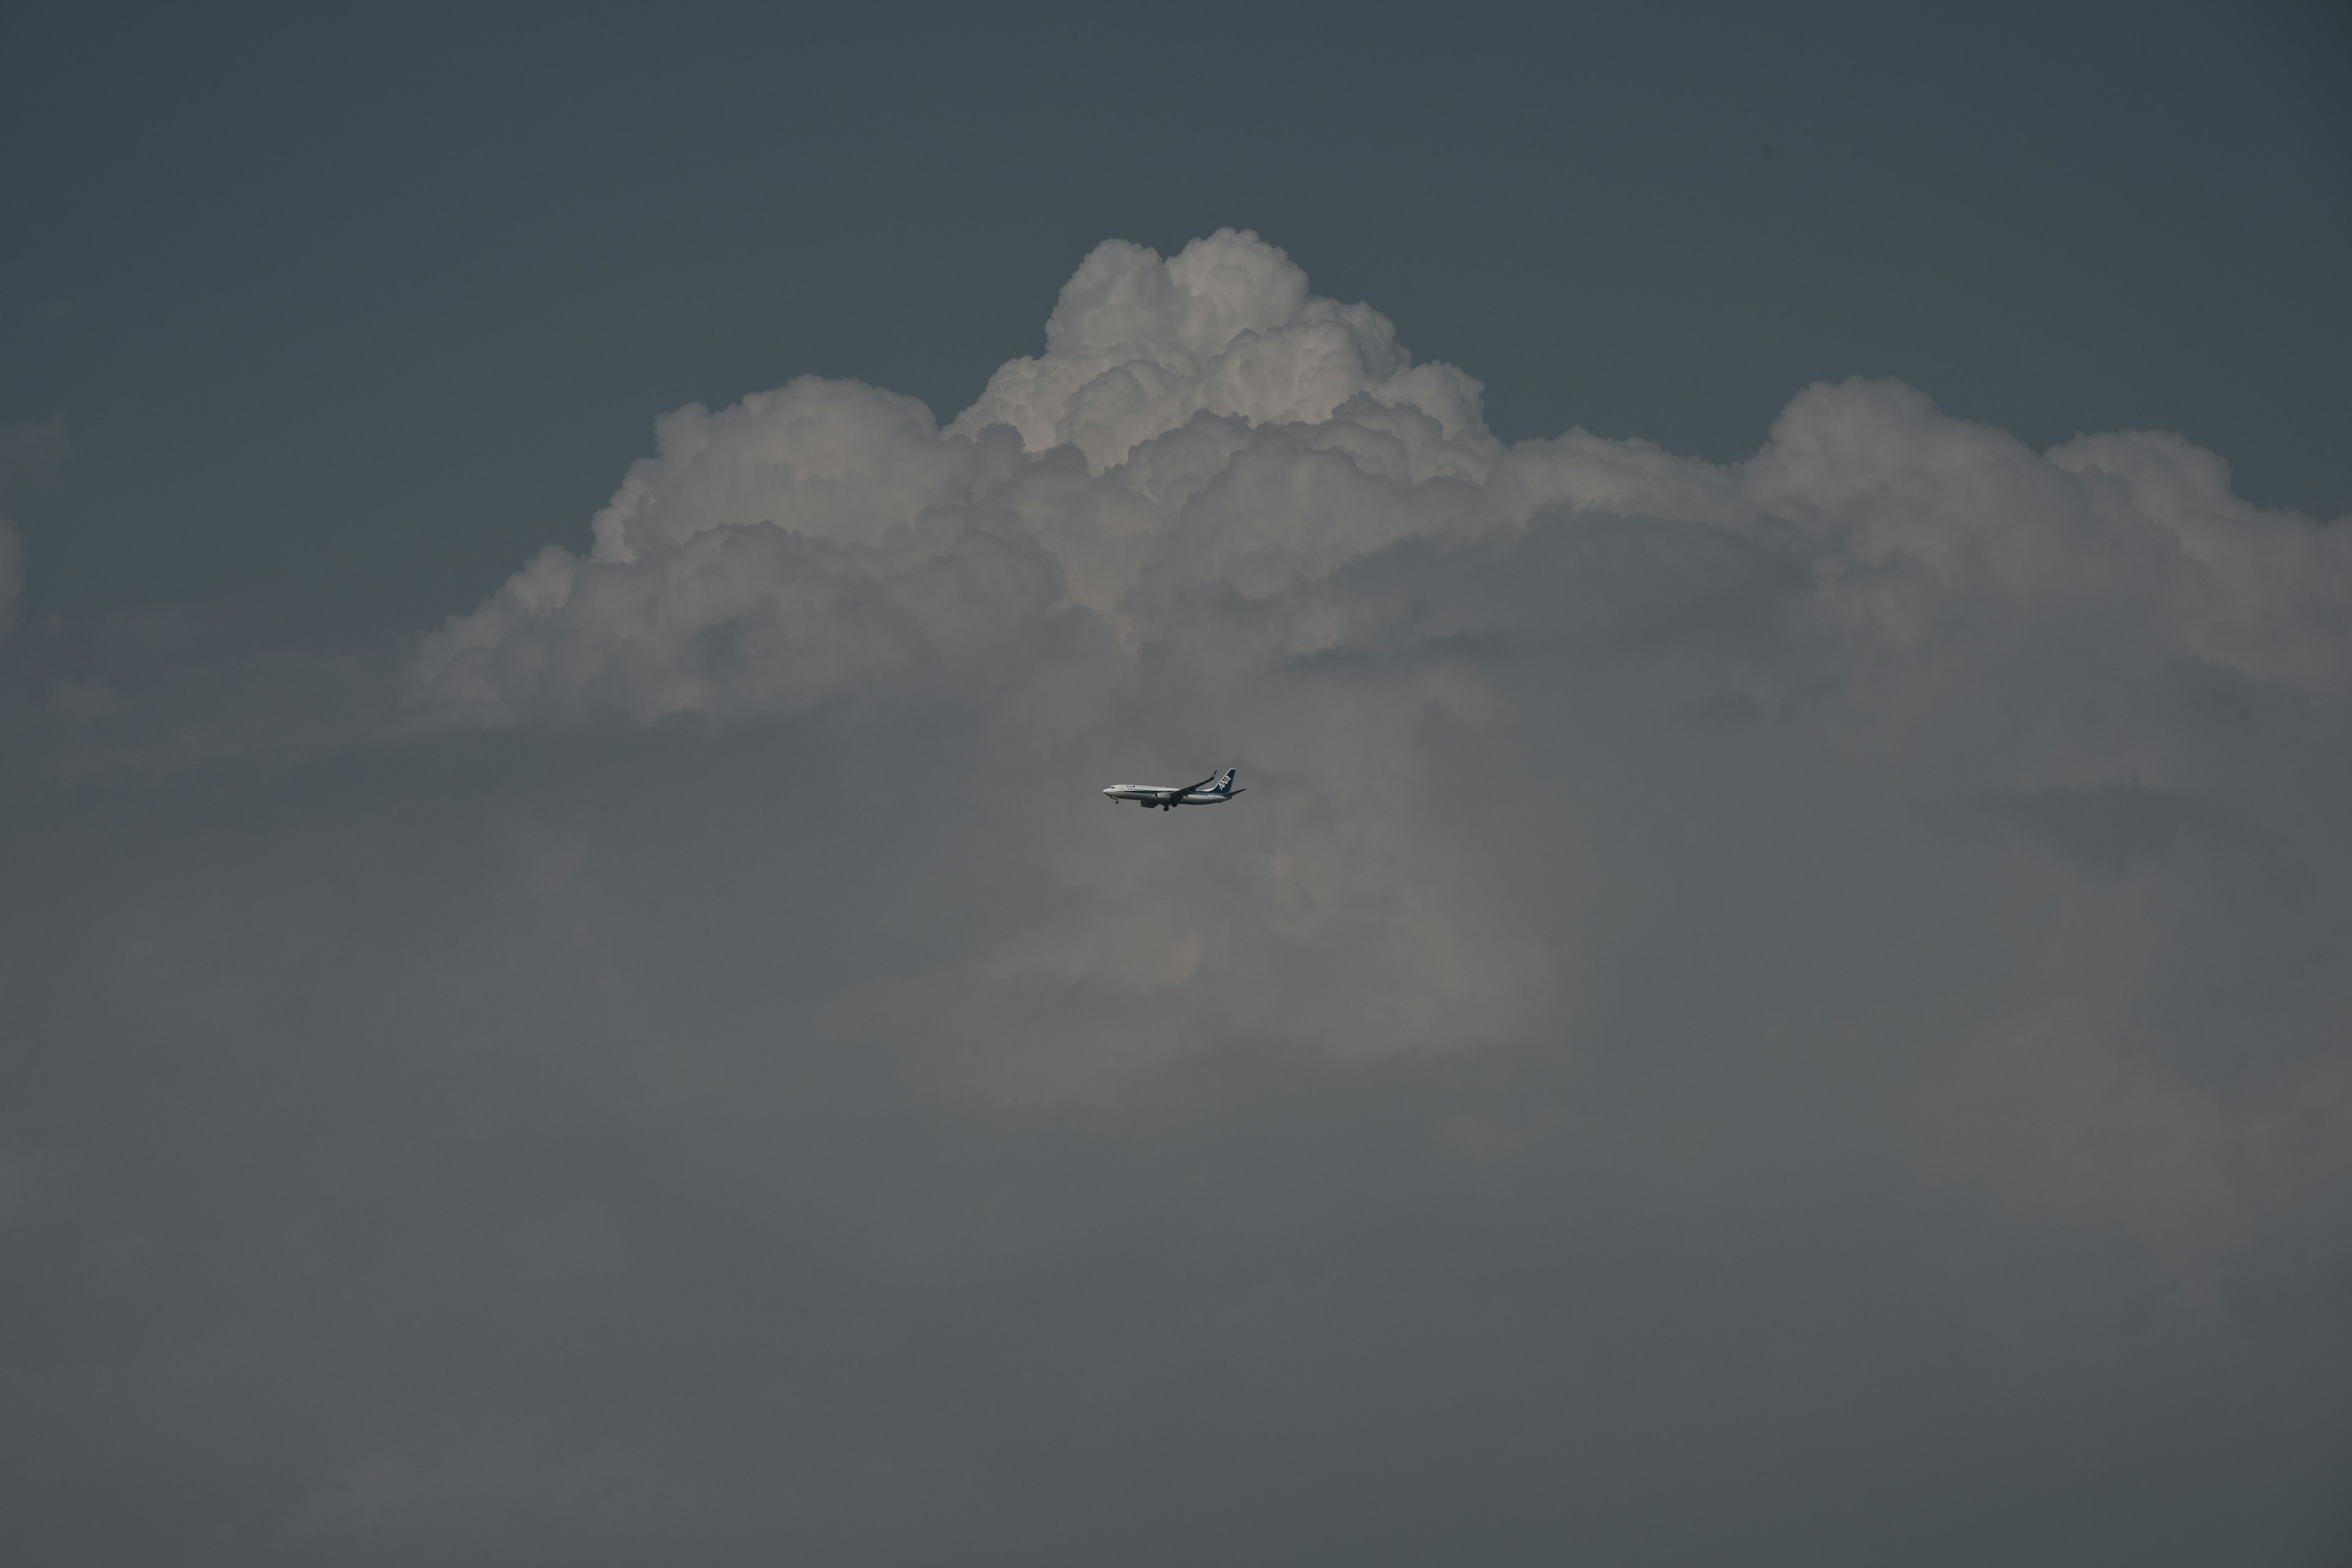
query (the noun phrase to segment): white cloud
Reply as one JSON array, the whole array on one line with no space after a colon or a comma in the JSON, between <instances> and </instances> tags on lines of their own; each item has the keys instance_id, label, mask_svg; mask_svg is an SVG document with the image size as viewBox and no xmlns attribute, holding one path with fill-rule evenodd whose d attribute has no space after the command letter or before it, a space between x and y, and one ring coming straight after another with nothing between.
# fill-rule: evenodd
<instances>
[{"instance_id":1,"label":"white cloud","mask_svg":"<svg viewBox=\"0 0 2352 1568\"><path fill-rule=\"evenodd\" d=\"M1337 652L1387 635L1344 575L1407 546L1496 548L1487 582L1454 600L1450 636L1496 630L1524 586L1508 544L1539 522L1602 513L1709 529L1762 544L1817 579L1801 614L1811 626L1916 652L1962 619L1996 616L2017 637L2103 607L2144 650L2210 659L2255 677L2325 686L2341 671L2352 587L2352 535L2237 501L2221 460L2169 436L2090 437L2040 455L2001 432L1942 416L1924 395L1892 382L1812 387L1792 402L1755 458L1727 468L1581 434L1505 448L1479 423L1475 384L1447 366L1412 367L1383 317L1315 296L1286 256L1250 235L1224 231L1168 259L1119 241L1099 247L1064 289L1043 356L1004 365L978 402L941 430L919 403L858 384L806 378L717 414L689 406L658 422L656 455L639 463L595 521L590 554L549 550L483 607L429 639L418 667L436 701L489 721L550 711L789 711L908 681L919 686L1018 645L1017 660L1061 658L1028 633L1060 612L1086 618L1127 650L1169 643L1235 669L1254 658ZM1209 653L1202 615L1248 657Z\"/></svg>"},{"instance_id":2,"label":"white cloud","mask_svg":"<svg viewBox=\"0 0 2352 1568\"><path fill-rule=\"evenodd\" d=\"M1448 365L1412 366L1387 320L1363 304L1347 305L1309 294L1306 277L1282 252L1249 234L1225 229L1166 260L1148 249L1115 240L1098 247L1066 286L1046 327L1047 353L1010 362L995 374L980 400L950 428L966 435L999 423L1015 427L1029 451L1074 445L1096 469L1125 460L1137 445L1181 426L1202 413L1239 416L1252 424L1321 424L1353 397L1413 407L1437 419L1449 437L1475 430L1480 420L1478 384Z\"/></svg>"},{"instance_id":3,"label":"white cloud","mask_svg":"<svg viewBox=\"0 0 2352 1568\"><path fill-rule=\"evenodd\" d=\"M1056 758L1055 791L1107 771L1181 771L1239 761L1262 784L1220 827L1247 850L1212 873L1181 840L1101 824L1074 839L1038 799L997 801L994 819L1032 834L1074 899L1055 921L1005 936L961 981L982 992L1019 973L1141 988L1167 1029L1259 1030L1370 1048L1516 1037L1586 1008L1616 983L1589 967L1626 942L1530 929L1511 869L1465 869L1454 816L1511 806L1549 849L1610 831L1625 768L1678 765L1720 775L1733 796L1851 797L1865 817L1957 797L2130 780L2192 795L2244 786L2250 747L2241 710L2294 710L2307 742L2339 742L2352 689L2352 548L2343 531L2237 501L2219 459L2165 435L2106 435L2040 454L2001 432L1948 416L1906 385L1855 381L1801 392L1750 460L1724 467L1584 434L1504 447L1478 422L1474 384L1445 366L1412 369L1383 317L1316 296L1283 252L1228 229L1165 260L1137 246L1102 245L1062 291L1041 358L1012 362L950 426L905 396L810 377L720 411L677 410L600 516L588 556L549 549L481 608L429 638L416 667L431 704L478 722L574 715L802 715L846 704L883 715L952 704L983 717L998 753ZM1466 735L1505 745L1538 782L1465 784L1448 753ZM1123 724L1139 704L1184 716L1148 737ZM1589 754L1610 728L1647 756ZM1738 882L1758 844L1739 844L1723 874Z\"/></svg>"},{"instance_id":4,"label":"white cloud","mask_svg":"<svg viewBox=\"0 0 2352 1568\"><path fill-rule=\"evenodd\" d=\"M1208 1038L1264 1036L1355 1052L1664 1031L1719 1045L1805 1026L1906 1040L1947 1076L1984 1040L2074 1041L2068 1086L2137 1074L2144 1198L2191 1192L2207 1214L2222 1133L2175 1136L2217 1110L2207 1020L2166 1009L2168 984L2228 991L2247 958L2222 925L2296 942L2341 895L2252 893L2263 879L2352 871L2327 773L2352 736L2352 531L2240 501L2219 458L2169 435L2098 435L2040 453L1895 383L1856 381L1803 390L1748 461L1722 466L1579 432L1506 447L1479 422L1476 383L1447 366L1413 366L1377 312L1318 298L1280 250L1227 230L1167 258L1117 241L1095 250L1061 294L1041 357L1013 361L944 429L910 399L808 378L721 412L678 411L595 522L587 556L552 549L425 645L415 673L436 712L491 725L559 717L967 713L984 733L931 811L1025 847L1060 891L1034 918L998 918L962 957L835 999L840 1027L904 1030L906 1000L1098 1064L1104 1037L1144 1057ZM1097 783L1230 763L1258 787L1213 822L1148 823L1090 797ZM2280 1072L2316 1072L2347 983L2326 972L2269 1018ZM2043 833L2072 804L2169 823L2158 847L2087 858Z\"/></svg>"}]
</instances>

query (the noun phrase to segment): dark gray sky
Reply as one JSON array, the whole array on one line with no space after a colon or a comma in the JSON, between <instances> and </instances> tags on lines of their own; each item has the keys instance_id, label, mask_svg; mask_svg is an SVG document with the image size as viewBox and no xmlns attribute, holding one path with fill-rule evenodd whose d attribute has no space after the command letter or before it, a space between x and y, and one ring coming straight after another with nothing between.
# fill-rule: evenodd
<instances>
[{"instance_id":1,"label":"dark gray sky","mask_svg":"<svg viewBox=\"0 0 2352 1568\"><path fill-rule=\"evenodd\" d=\"M1221 9L804 16L788 10L11 8L0 24L0 1561L46 1564L1873 1564L2341 1565L2352 1542L2352 594L2350 134L2345 26L2323 10L2152 6L1535 12ZM1250 791L1223 807L1145 816L1095 792L1221 767Z\"/></svg>"}]
</instances>

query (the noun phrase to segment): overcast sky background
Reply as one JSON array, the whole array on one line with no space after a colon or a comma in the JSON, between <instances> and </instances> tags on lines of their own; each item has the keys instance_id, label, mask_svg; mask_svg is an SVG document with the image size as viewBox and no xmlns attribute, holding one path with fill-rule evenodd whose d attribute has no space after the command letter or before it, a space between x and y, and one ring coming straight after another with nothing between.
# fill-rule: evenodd
<instances>
[{"instance_id":1,"label":"overcast sky background","mask_svg":"<svg viewBox=\"0 0 2352 1568\"><path fill-rule=\"evenodd\" d=\"M2081 6L1055 10L804 15L776 7L0 8L0 1557L31 1563L2251 1563L2323 1568L2352 1554L2352 27L2334 6ZM1235 765L1248 795L1150 818L1094 792Z\"/></svg>"}]
</instances>

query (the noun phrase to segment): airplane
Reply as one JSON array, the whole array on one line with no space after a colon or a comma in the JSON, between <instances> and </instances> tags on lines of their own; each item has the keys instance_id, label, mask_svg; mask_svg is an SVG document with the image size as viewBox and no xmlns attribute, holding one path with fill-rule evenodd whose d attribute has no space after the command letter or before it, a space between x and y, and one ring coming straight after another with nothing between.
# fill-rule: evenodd
<instances>
[{"instance_id":1,"label":"airplane","mask_svg":"<svg viewBox=\"0 0 2352 1568\"><path fill-rule=\"evenodd\" d=\"M1181 788L1124 784L1109 786L1100 793L1115 800L1138 802L1145 810L1157 806L1164 811L1178 805L1222 804L1246 790L1234 788L1234 770L1227 769L1220 779L1213 773L1208 778Z\"/></svg>"}]
</instances>

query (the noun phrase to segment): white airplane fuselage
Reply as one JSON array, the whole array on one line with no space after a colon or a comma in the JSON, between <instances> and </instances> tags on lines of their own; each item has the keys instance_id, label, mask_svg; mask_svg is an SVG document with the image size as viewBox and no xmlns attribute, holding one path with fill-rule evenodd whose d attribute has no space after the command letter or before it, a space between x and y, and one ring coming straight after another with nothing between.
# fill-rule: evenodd
<instances>
[{"instance_id":1,"label":"white airplane fuselage","mask_svg":"<svg viewBox=\"0 0 2352 1568\"><path fill-rule=\"evenodd\" d=\"M1106 797L1123 802L1134 802L1148 809L1157 806L1164 810L1179 805L1199 805L1223 804L1244 791L1233 786L1234 772L1228 769L1221 782L1215 782L1213 787L1203 787L1214 782L1208 779L1188 786L1167 786L1115 784L1101 791Z\"/></svg>"}]
</instances>

